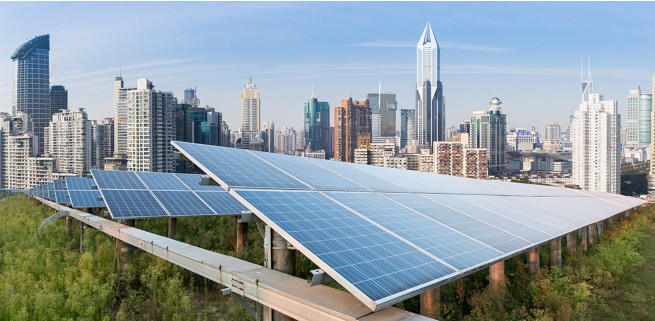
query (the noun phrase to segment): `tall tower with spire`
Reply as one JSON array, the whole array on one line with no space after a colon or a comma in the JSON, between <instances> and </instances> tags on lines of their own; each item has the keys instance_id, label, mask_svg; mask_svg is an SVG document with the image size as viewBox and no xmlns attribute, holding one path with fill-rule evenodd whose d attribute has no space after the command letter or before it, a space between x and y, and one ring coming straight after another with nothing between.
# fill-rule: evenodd
<instances>
[{"instance_id":1,"label":"tall tower with spire","mask_svg":"<svg viewBox=\"0 0 655 321\"><path fill-rule=\"evenodd\" d=\"M248 84L245 85L243 90L241 93L241 124L242 144L248 145L261 130L260 125L260 94L256 86L252 83L252 79L250 79Z\"/></svg>"},{"instance_id":2,"label":"tall tower with spire","mask_svg":"<svg viewBox=\"0 0 655 321\"><path fill-rule=\"evenodd\" d=\"M416 92L416 121L417 139L419 144L429 146L435 141L445 141L445 108L443 98L443 87L440 78L440 49L430 24L428 22L417 44L417 69Z\"/></svg>"},{"instance_id":3,"label":"tall tower with spire","mask_svg":"<svg viewBox=\"0 0 655 321\"><path fill-rule=\"evenodd\" d=\"M327 158L331 158L332 151L331 140L332 137L331 132L329 103L318 101L318 99L314 97L314 91L312 86L312 95L304 105L304 136L305 146L302 147L307 150L314 151L325 150Z\"/></svg>"}]
</instances>

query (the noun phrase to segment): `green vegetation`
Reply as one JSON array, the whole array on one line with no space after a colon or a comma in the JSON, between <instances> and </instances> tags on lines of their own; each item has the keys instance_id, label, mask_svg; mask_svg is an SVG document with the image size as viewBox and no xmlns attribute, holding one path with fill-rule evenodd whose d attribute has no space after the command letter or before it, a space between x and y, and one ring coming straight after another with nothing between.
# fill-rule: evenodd
<instances>
[{"instance_id":1,"label":"green vegetation","mask_svg":"<svg viewBox=\"0 0 655 321\"><path fill-rule=\"evenodd\" d=\"M565 258L564 268L549 268L548 246L542 246L541 255L542 268L536 282L531 279L525 254L506 261L507 288L498 290L488 286L487 271L483 270L442 287L441 320L655 320L655 307L650 304L655 298L655 268L652 264L655 260L655 209L647 207L634 212L629 219L617 223L606 231L599 242L591 247L587 253ZM418 299L404 301L401 306L418 311Z\"/></svg>"},{"instance_id":2,"label":"green vegetation","mask_svg":"<svg viewBox=\"0 0 655 321\"><path fill-rule=\"evenodd\" d=\"M85 232L85 252L80 253L79 224L68 236L62 220L52 223L38 236L37 230L43 219L53 214L52 210L22 195L0 199L0 320L251 320L244 310L229 298L222 297L218 285L144 252L135 250L131 260L127 261L115 241L91 228ZM655 265L655 209L643 208L626 220L616 223L603 234L602 239L585 254L574 257L564 257L565 268L549 268L548 245L541 248L542 269L537 282L531 279L524 254L506 261L507 288L499 290L489 289L486 269L480 271L442 287L441 320L655 320L655 306L650 304L655 298ZM235 231L235 218L208 217L178 220L178 240L229 255L234 255ZM250 224L248 250L242 258L259 264L263 263L262 237L254 224ZM138 221L137 227L159 234L166 234L167 221L161 220ZM296 276L306 277L306 272L316 266L297 252L296 259ZM418 313L418 298L413 298L396 305Z\"/></svg>"}]
</instances>

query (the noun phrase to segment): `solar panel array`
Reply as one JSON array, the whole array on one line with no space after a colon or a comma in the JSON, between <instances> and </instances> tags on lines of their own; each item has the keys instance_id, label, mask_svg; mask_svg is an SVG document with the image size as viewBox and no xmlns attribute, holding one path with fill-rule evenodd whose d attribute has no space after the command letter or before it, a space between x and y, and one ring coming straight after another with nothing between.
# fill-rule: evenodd
<instances>
[{"instance_id":1,"label":"solar panel array","mask_svg":"<svg viewBox=\"0 0 655 321\"><path fill-rule=\"evenodd\" d=\"M249 210L222 188L218 186L200 185L202 175L165 173L92 170L93 178L113 219L197 216L238 215Z\"/></svg>"},{"instance_id":2,"label":"solar panel array","mask_svg":"<svg viewBox=\"0 0 655 321\"><path fill-rule=\"evenodd\" d=\"M369 307L377 310L422 292L456 277L512 256L547 241L642 204L642 200L613 194L590 192L561 188L465 178L290 156L179 142L173 142L174 146L221 185L239 198L256 214Z\"/></svg>"},{"instance_id":3,"label":"solar panel array","mask_svg":"<svg viewBox=\"0 0 655 321\"><path fill-rule=\"evenodd\" d=\"M92 178L78 177L66 177L65 180L70 200L71 207L76 208L104 208L105 204L102 200L98 200L101 196L100 192L96 189L92 189L96 182Z\"/></svg>"}]
</instances>

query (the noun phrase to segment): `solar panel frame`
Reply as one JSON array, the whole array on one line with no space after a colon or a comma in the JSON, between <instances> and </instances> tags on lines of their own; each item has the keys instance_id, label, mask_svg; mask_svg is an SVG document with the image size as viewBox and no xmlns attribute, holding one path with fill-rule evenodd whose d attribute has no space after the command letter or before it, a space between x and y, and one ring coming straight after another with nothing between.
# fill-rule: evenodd
<instances>
[{"instance_id":1,"label":"solar panel frame","mask_svg":"<svg viewBox=\"0 0 655 321\"><path fill-rule=\"evenodd\" d=\"M135 172L125 171L108 171L91 169L91 172L96 184L99 189L108 189L139 190L147 190L147 188L139 178Z\"/></svg>"},{"instance_id":2,"label":"solar panel frame","mask_svg":"<svg viewBox=\"0 0 655 321\"><path fill-rule=\"evenodd\" d=\"M106 207L104 201L99 201L98 198L102 197L100 191L96 190L68 190L71 206L73 208L102 208Z\"/></svg>"}]
</instances>

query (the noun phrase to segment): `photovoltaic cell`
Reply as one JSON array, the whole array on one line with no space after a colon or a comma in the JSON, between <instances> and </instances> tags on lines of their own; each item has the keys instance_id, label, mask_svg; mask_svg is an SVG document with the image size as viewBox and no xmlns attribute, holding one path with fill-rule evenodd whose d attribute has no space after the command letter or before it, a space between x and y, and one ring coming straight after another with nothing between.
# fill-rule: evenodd
<instances>
[{"instance_id":1,"label":"photovoltaic cell","mask_svg":"<svg viewBox=\"0 0 655 321\"><path fill-rule=\"evenodd\" d=\"M236 214L241 213L245 211L250 212L245 206L238 201L226 191L216 191L212 192L206 191L195 191L196 195L212 208L216 214Z\"/></svg>"},{"instance_id":2,"label":"photovoltaic cell","mask_svg":"<svg viewBox=\"0 0 655 321\"><path fill-rule=\"evenodd\" d=\"M144 190L118 190L102 190L101 193L107 207L113 218L141 218L164 217L169 216L166 211L157 201L150 191Z\"/></svg>"},{"instance_id":3,"label":"photovoltaic cell","mask_svg":"<svg viewBox=\"0 0 655 321\"><path fill-rule=\"evenodd\" d=\"M225 191L221 186L213 185L200 185L200 182L203 175L189 174L174 174L177 178L181 180L189 189L196 191L200 190L207 191Z\"/></svg>"},{"instance_id":4,"label":"photovoltaic cell","mask_svg":"<svg viewBox=\"0 0 655 321\"><path fill-rule=\"evenodd\" d=\"M92 190L94 185L95 185L95 181L91 178L79 177L66 177L65 179L66 185L68 190L74 190L78 191L87 190Z\"/></svg>"},{"instance_id":5,"label":"photovoltaic cell","mask_svg":"<svg viewBox=\"0 0 655 321\"><path fill-rule=\"evenodd\" d=\"M55 202L59 204L66 204L70 203L70 200L68 196L68 191L64 190L59 190L55 191Z\"/></svg>"},{"instance_id":6,"label":"photovoltaic cell","mask_svg":"<svg viewBox=\"0 0 655 321\"><path fill-rule=\"evenodd\" d=\"M139 179L134 172L122 171L91 170L91 172L99 189L114 189L137 190L147 190L146 186Z\"/></svg>"},{"instance_id":7,"label":"photovoltaic cell","mask_svg":"<svg viewBox=\"0 0 655 321\"><path fill-rule=\"evenodd\" d=\"M99 201L98 198L102 196L98 190L74 190L69 192L71 206L74 208L101 208L105 207L104 201Z\"/></svg>"},{"instance_id":8,"label":"photovoltaic cell","mask_svg":"<svg viewBox=\"0 0 655 321\"><path fill-rule=\"evenodd\" d=\"M135 174L145 183L145 184L148 189L153 190L189 190L189 188L183 183L174 175L169 173L145 172L139 172Z\"/></svg>"},{"instance_id":9,"label":"photovoltaic cell","mask_svg":"<svg viewBox=\"0 0 655 321\"><path fill-rule=\"evenodd\" d=\"M191 191L153 191L153 193L171 216L200 216L215 215L215 213Z\"/></svg>"}]
</instances>

